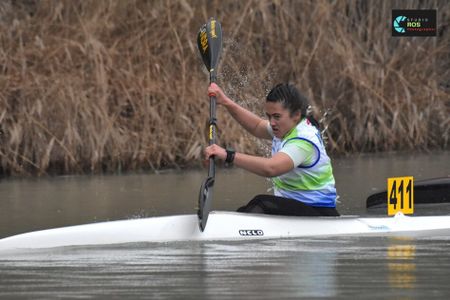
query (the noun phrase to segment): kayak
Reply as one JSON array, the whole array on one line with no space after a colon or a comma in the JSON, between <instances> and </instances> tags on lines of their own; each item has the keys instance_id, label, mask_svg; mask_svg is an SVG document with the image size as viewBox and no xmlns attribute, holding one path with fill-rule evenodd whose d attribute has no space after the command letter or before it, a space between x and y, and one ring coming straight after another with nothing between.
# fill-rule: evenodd
<instances>
[{"instance_id":1,"label":"kayak","mask_svg":"<svg viewBox=\"0 0 450 300\"><path fill-rule=\"evenodd\" d=\"M302 217L239 213L235 212L212 211L209 216L208 226L203 231L199 231L198 216L194 214L123 220L104 222L50 229L26 233L0 239L0 250L44 248L79 246L107 245L133 243L204 241L223 241L292 238L335 236L450 236L450 216L408 216L398 213L392 217L365 217L351 216L329 217Z\"/></svg>"}]
</instances>

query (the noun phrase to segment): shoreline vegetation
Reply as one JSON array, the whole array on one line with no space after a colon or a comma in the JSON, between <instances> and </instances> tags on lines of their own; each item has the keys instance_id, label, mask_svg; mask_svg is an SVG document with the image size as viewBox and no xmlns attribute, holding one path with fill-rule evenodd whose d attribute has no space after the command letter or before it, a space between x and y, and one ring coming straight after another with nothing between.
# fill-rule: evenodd
<instances>
[{"instance_id":1,"label":"shoreline vegetation","mask_svg":"<svg viewBox=\"0 0 450 300\"><path fill-rule=\"evenodd\" d=\"M321 123L329 152L333 155L360 152L399 151L449 149L450 115L450 1L285 1L265 0L231 1L159 0L150 1L90 0L32 0L14 1L0 2L0 176L13 176L115 172L199 166L203 158L202 151L207 142L205 133L209 110L207 91L208 77L196 47L196 34L201 25L212 15L222 22L224 37L224 49L218 73L218 82L232 98L260 114L265 94L276 83L287 81L295 83L311 102L313 114ZM391 9L405 9L437 9L438 37L391 37ZM223 110L218 109L218 143L249 153L268 153L267 145L257 142L242 131Z\"/></svg>"}]
</instances>

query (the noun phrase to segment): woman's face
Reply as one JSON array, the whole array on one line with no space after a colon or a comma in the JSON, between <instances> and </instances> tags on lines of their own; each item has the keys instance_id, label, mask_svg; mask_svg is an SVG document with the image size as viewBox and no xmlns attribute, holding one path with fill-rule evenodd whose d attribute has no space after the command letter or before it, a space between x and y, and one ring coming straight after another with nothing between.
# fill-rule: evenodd
<instances>
[{"instance_id":1,"label":"woman's face","mask_svg":"<svg viewBox=\"0 0 450 300\"><path fill-rule=\"evenodd\" d=\"M294 113L292 116L289 110L283 107L282 103L278 102L274 102L266 101L264 108L267 116L269 120L274 136L281 139L299 123L301 118L301 113L299 112Z\"/></svg>"}]
</instances>

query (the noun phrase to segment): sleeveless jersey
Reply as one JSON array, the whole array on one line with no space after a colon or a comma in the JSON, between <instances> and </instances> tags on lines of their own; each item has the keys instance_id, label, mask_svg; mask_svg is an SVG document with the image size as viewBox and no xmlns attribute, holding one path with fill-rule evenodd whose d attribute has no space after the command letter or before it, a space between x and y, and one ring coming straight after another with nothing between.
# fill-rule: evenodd
<instances>
[{"instance_id":1,"label":"sleeveless jersey","mask_svg":"<svg viewBox=\"0 0 450 300\"><path fill-rule=\"evenodd\" d=\"M326 152L321 135L317 128L310 123L305 117L301 122L282 139L273 137L272 148L272 155L282 150L285 145L305 142L310 143L313 147L315 154L312 161L303 163L295 167L289 172L280 176L272 178L274 185L274 195L297 200L312 206L325 207L335 207L337 197L334 177L332 171L331 161Z\"/></svg>"}]
</instances>

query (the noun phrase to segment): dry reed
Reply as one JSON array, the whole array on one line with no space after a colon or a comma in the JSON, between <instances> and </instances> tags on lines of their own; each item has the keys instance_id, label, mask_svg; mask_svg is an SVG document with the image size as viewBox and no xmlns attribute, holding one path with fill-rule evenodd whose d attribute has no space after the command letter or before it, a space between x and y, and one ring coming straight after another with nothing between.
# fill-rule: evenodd
<instances>
[{"instance_id":1,"label":"dry reed","mask_svg":"<svg viewBox=\"0 0 450 300\"><path fill-rule=\"evenodd\" d=\"M363 151L448 149L450 128L450 44L449 23L450 3L446 1L304 1L250 0L210 1L182 0L176 1L98 0L35 0L11 1L0 2L0 175L96 172L147 169L196 165L201 159L201 149L205 144L204 127L208 116L207 77L197 51L195 41L198 28L211 16L216 16L222 23L224 34L224 50L219 72L219 80L224 89L240 103L259 112L266 92L274 84L283 81L295 82L311 101L315 116L322 119L329 150L333 153ZM434 38L393 38L390 32L390 16L392 8L437 8L439 35ZM248 137L220 108L218 113L220 142L250 153L262 153L266 149Z\"/></svg>"}]
</instances>

